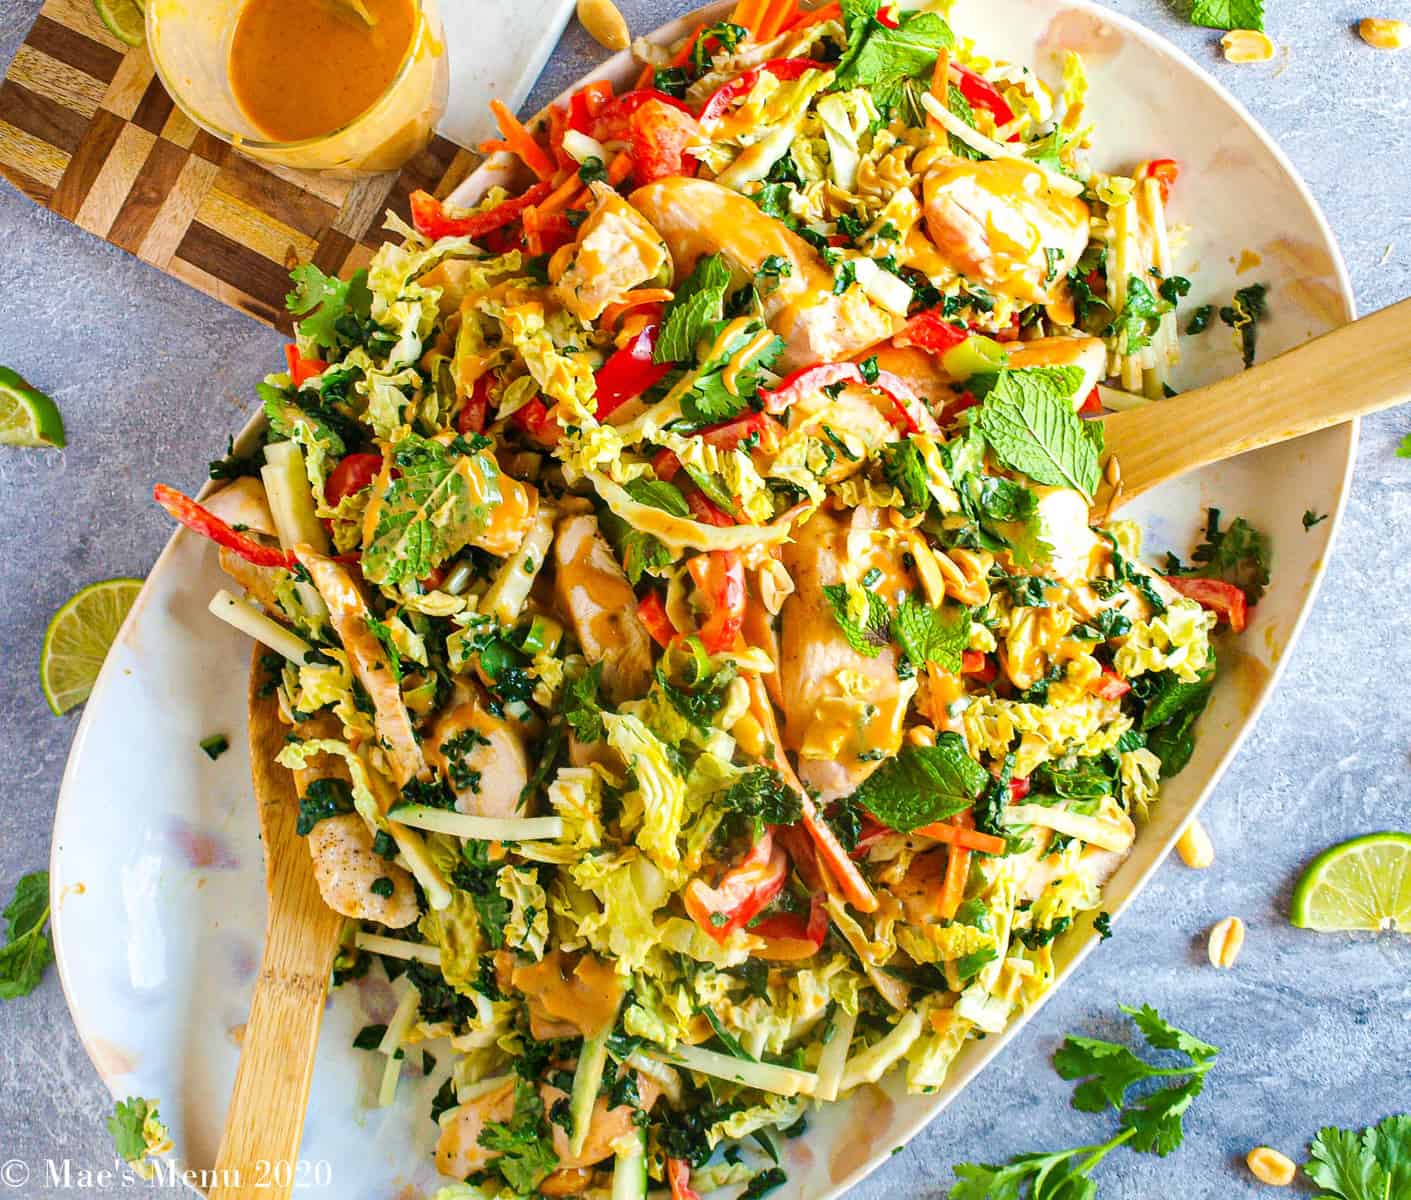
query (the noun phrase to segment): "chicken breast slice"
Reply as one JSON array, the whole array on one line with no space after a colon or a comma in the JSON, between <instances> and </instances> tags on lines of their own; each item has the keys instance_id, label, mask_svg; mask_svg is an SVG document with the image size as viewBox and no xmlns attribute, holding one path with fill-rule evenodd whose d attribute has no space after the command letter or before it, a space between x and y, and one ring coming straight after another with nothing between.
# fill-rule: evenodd
<instances>
[{"instance_id":1,"label":"chicken breast slice","mask_svg":"<svg viewBox=\"0 0 1411 1200\"><path fill-rule=\"evenodd\" d=\"M702 255L721 252L743 273L753 278L771 255L784 259L791 268L763 300L766 321L786 342L777 367L784 373L813 363L838 361L892 335L901 321L872 302L856 284L840 296L833 295L834 277L806 242L777 220L764 214L749 198L710 181L673 176L637 189L628 200L667 241L678 280L688 275Z\"/></svg>"},{"instance_id":2,"label":"chicken breast slice","mask_svg":"<svg viewBox=\"0 0 1411 1200\"><path fill-rule=\"evenodd\" d=\"M520 805L522 791L528 783L529 767L523 741L514 725L490 713L477 697L453 707L438 718L424 747L427 762L449 781L457 797L456 807L460 812L487 817L510 817L523 815Z\"/></svg>"},{"instance_id":3,"label":"chicken breast slice","mask_svg":"<svg viewBox=\"0 0 1411 1200\"><path fill-rule=\"evenodd\" d=\"M1027 303L1048 303L1085 249L1090 235L1088 207L1084 202L1054 190L1044 169L1015 159L976 161L948 157L931 168L922 182L927 232L942 258L963 277Z\"/></svg>"},{"instance_id":4,"label":"chicken breast slice","mask_svg":"<svg viewBox=\"0 0 1411 1200\"><path fill-rule=\"evenodd\" d=\"M369 612L360 590L347 570L339 563L302 544L293 549L328 608L332 624L349 657L352 670L373 701L375 727L385 749L396 785L401 788L413 779L426 777L427 766L387 653L368 627Z\"/></svg>"},{"instance_id":5,"label":"chicken breast slice","mask_svg":"<svg viewBox=\"0 0 1411 1200\"><path fill-rule=\"evenodd\" d=\"M596 320L608 305L621 300L629 290L652 280L669 278L672 268L670 252L661 236L643 216L607 185L597 181L591 186L595 205L581 227L568 264L553 285L552 295L567 309L584 322Z\"/></svg>"},{"instance_id":6,"label":"chicken breast slice","mask_svg":"<svg viewBox=\"0 0 1411 1200\"><path fill-rule=\"evenodd\" d=\"M883 757L893 755L900 747L906 710L917 686L915 679L897 679L897 648L885 645L874 658L856 651L845 637L823 588L845 581L844 562L851 562L856 576L875 566L883 575L872 587L894 604L894 593L914 586L901 564L901 549L866 537L867 510L857 510L854 527L824 509L799 528L796 541L784 548L784 560L797 588L781 609L780 678L785 746L799 755L799 778L826 801L849 794L874 770Z\"/></svg>"},{"instance_id":7,"label":"chicken breast slice","mask_svg":"<svg viewBox=\"0 0 1411 1200\"><path fill-rule=\"evenodd\" d=\"M556 566L555 587L557 606L570 621L589 663L602 663L603 692L614 705L644 695L652 677L651 637L637 613L635 594L600 530L595 516L577 513L559 520L554 548Z\"/></svg>"}]
</instances>

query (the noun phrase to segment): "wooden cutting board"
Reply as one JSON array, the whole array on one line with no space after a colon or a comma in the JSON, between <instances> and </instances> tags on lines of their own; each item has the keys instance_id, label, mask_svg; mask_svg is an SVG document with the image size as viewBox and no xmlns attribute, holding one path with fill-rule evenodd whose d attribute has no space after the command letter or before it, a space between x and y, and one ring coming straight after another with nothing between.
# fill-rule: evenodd
<instances>
[{"instance_id":1,"label":"wooden cutting board","mask_svg":"<svg viewBox=\"0 0 1411 1200\"><path fill-rule=\"evenodd\" d=\"M351 183L254 162L198 128L177 109L156 78L145 48L129 49L105 29L88 0L47 0L0 84L0 173L33 200L167 273L260 320L289 331L284 303L290 267L310 260L327 273L346 275L366 264L375 248L388 238L381 229L387 207L407 217L407 196L418 187L444 197L469 173L479 156L439 135L401 171Z\"/></svg>"}]
</instances>

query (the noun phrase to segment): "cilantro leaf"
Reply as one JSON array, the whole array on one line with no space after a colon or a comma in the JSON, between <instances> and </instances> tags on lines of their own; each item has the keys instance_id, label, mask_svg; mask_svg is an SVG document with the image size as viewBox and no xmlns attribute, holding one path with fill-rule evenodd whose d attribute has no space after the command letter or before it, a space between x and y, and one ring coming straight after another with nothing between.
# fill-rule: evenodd
<instances>
[{"instance_id":1,"label":"cilantro leaf","mask_svg":"<svg viewBox=\"0 0 1411 1200\"><path fill-rule=\"evenodd\" d=\"M747 771L719 796L719 804L728 810L756 818L767 824L791 825L799 821L802 815L802 802L800 797L772 767L759 766Z\"/></svg>"},{"instance_id":2,"label":"cilantro leaf","mask_svg":"<svg viewBox=\"0 0 1411 1200\"><path fill-rule=\"evenodd\" d=\"M1135 354L1150 345L1162 317L1174 309L1174 303L1158 296L1142 278L1136 275L1128 277L1126 301L1109 328L1108 333L1119 337L1122 351L1126 354Z\"/></svg>"},{"instance_id":3,"label":"cilantro leaf","mask_svg":"<svg viewBox=\"0 0 1411 1200\"><path fill-rule=\"evenodd\" d=\"M730 338L721 355L704 363L681 401L683 416L695 426L714 424L732 419L744 411L750 398L757 393L760 383L759 372L771 367L784 348L784 341L775 335L742 360L736 362L736 356L748 347L763 329L761 324L751 322ZM733 384L727 388L725 372L734 364Z\"/></svg>"},{"instance_id":4,"label":"cilantro leaf","mask_svg":"<svg viewBox=\"0 0 1411 1200\"><path fill-rule=\"evenodd\" d=\"M846 584L825 585L823 590L837 622L850 646L865 657L876 657L889 642L888 630L891 622L891 613L885 600L874 591L864 591L868 611L860 626L849 613L849 590Z\"/></svg>"},{"instance_id":5,"label":"cilantro leaf","mask_svg":"<svg viewBox=\"0 0 1411 1200\"><path fill-rule=\"evenodd\" d=\"M723 254L716 253L699 258L690 275L681 283L664 312L664 320L653 354L653 361L659 364L694 361L697 343L704 337L708 326L722 319L725 298L731 279L730 265Z\"/></svg>"},{"instance_id":6,"label":"cilantro leaf","mask_svg":"<svg viewBox=\"0 0 1411 1200\"><path fill-rule=\"evenodd\" d=\"M1083 379L1079 367L1029 368L1002 371L980 409L977 424L1000 461L1042 484L1072 487L1091 499L1099 484L1100 425L1095 436L1073 410L1070 400Z\"/></svg>"},{"instance_id":7,"label":"cilantro leaf","mask_svg":"<svg viewBox=\"0 0 1411 1200\"><path fill-rule=\"evenodd\" d=\"M150 1180L155 1176L155 1168L147 1159L150 1154L165 1152L171 1145L167 1129L160 1121L157 1101L130 1096L126 1101L116 1101L113 1115L107 1118L106 1123L118 1154L142 1178Z\"/></svg>"},{"instance_id":8,"label":"cilantro leaf","mask_svg":"<svg viewBox=\"0 0 1411 1200\"><path fill-rule=\"evenodd\" d=\"M1329 513L1319 514L1310 509L1303 512L1302 519L1303 526L1306 531L1310 530L1317 525L1327 520Z\"/></svg>"},{"instance_id":9,"label":"cilantro leaf","mask_svg":"<svg viewBox=\"0 0 1411 1200\"><path fill-rule=\"evenodd\" d=\"M666 547L652 535L638 530L609 510L599 513L599 525L617 555L630 582L635 586L647 571L666 567L673 561L673 557Z\"/></svg>"},{"instance_id":10,"label":"cilantro leaf","mask_svg":"<svg viewBox=\"0 0 1411 1200\"><path fill-rule=\"evenodd\" d=\"M972 806L990 780L989 773L968 754L963 738L953 732L942 732L934 746L905 745L897 756L887 761L855 790L850 801L861 805L882 823L897 831L906 832L952 816Z\"/></svg>"},{"instance_id":11,"label":"cilantro leaf","mask_svg":"<svg viewBox=\"0 0 1411 1200\"><path fill-rule=\"evenodd\" d=\"M386 585L423 578L438 565L459 551L489 523L491 511L500 502L499 473L493 459L484 453L462 456L432 440L410 433L394 447L393 462L401 475L390 483L379 511L376 527L360 561L369 582Z\"/></svg>"},{"instance_id":12,"label":"cilantro leaf","mask_svg":"<svg viewBox=\"0 0 1411 1200\"><path fill-rule=\"evenodd\" d=\"M46 968L54 959L52 940L45 926L50 916L48 871L38 871L22 876L16 885L13 897L2 913L8 923L7 943L0 951L0 1000L14 999L30 994L38 985Z\"/></svg>"},{"instance_id":13,"label":"cilantro leaf","mask_svg":"<svg viewBox=\"0 0 1411 1200\"><path fill-rule=\"evenodd\" d=\"M348 781L334 777L326 777L312 780L300 800L295 833L302 837L310 834L316 825L323 820L353 812L355 808L351 788Z\"/></svg>"},{"instance_id":14,"label":"cilantro leaf","mask_svg":"<svg viewBox=\"0 0 1411 1200\"><path fill-rule=\"evenodd\" d=\"M1190 19L1192 23L1200 26L1225 30L1244 29L1264 31L1264 0L1192 0Z\"/></svg>"},{"instance_id":15,"label":"cilantro leaf","mask_svg":"<svg viewBox=\"0 0 1411 1200\"><path fill-rule=\"evenodd\" d=\"M510 1122L489 1122L481 1129L478 1140L480 1146L501 1153L492 1165L519 1194L532 1194L556 1167L558 1160L537 1089L521 1077L515 1079L515 1110Z\"/></svg>"},{"instance_id":16,"label":"cilantro leaf","mask_svg":"<svg viewBox=\"0 0 1411 1200\"><path fill-rule=\"evenodd\" d=\"M603 663L598 662L577 678L570 681L565 685L561 702L563 715L580 742L591 743L601 740L605 733L599 693Z\"/></svg>"},{"instance_id":17,"label":"cilantro leaf","mask_svg":"<svg viewBox=\"0 0 1411 1200\"><path fill-rule=\"evenodd\" d=\"M305 318L296 324L299 334L320 346L333 349L358 340L359 326L369 320L373 298L367 284L367 270L356 271L346 282L325 274L311 263L302 263L289 272L295 288L286 296L286 307L290 313Z\"/></svg>"},{"instance_id":18,"label":"cilantro leaf","mask_svg":"<svg viewBox=\"0 0 1411 1200\"><path fill-rule=\"evenodd\" d=\"M1397 457L1406 458L1411 458L1411 434L1406 434L1399 444L1395 453Z\"/></svg>"},{"instance_id":19,"label":"cilantro leaf","mask_svg":"<svg viewBox=\"0 0 1411 1200\"><path fill-rule=\"evenodd\" d=\"M1269 537L1241 517L1235 518L1225 530L1220 529L1222 510L1212 507L1207 510L1207 521L1203 540L1192 553L1192 560L1197 566L1183 573L1232 583L1244 591L1250 604L1257 604L1264 594L1270 579L1272 547Z\"/></svg>"},{"instance_id":20,"label":"cilantro leaf","mask_svg":"<svg viewBox=\"0 0 1411 1200\"><path fill-rule=\"evenodd\" d=\"M504 946L504 929L511 916L510 902L498 890L498 876L506 861L491 863L488 857L488 843L481 841L467 841L462 848L462 862L458 863L451 874L451 882L457 887L470 894L488 945L494 950Z\"/></svg>"},{"instance_id":21,"label":"cilantro leaf","mask_svg":"<svg viewBox=\"0 0 1411 1200\"><path fill-rule=\"evenodd\" d=\"M1222 307L1219 311L1220 320L1239 334L1244 366L1248 368L1254 364L1257 342L1257 324L1268 316L1267 301L1267 285L1256 283L1237 290L1229 306Z\"/></svg>"},{"instance_id":22,"label":"cilantro leaf","mask_svg":"<svg viewBox=\"0 0 1411 1200\"><path fill-rule=\"evenodd\" d=\"M1411 1194L1411 1116L1402 1115L1390 1117L1360 1133L1333 1127L1322 1128L1309 1146L1310 1160L1304 1167L1305 1173L1329 1193L1321 1200L1379 1200Z\"/></svg>"},{"instance_id":23,"label":"cilantro leaf","mask_svg":"<svg viewBox=\"0 0 1411 1200\"><path fill-rule=\"evenodd\" d=\"M904 595L892 620L891 633L912 663L919 667L926 664L934 664L946 671L957 672L961 669L963 652L968 644L970 629L970 612L965 606L945 605L940 608L933 608L914 599L909 595Z\"/></svg>"}]
</instances>

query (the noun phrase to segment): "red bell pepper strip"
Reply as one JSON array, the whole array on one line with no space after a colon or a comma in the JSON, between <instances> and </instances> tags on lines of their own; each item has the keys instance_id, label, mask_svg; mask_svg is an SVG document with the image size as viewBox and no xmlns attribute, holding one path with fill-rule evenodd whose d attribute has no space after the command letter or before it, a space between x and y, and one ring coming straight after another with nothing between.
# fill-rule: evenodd
<instances>
[{"instance_id":1,"label":"red bell pepper strip","mask_svg":"<svg viewBox=\"0 0 1411 1200\"><path fill-rule=\"evenodd\" d=\"M813 943L815 949L821 947L826 936L829 920L822 895L815 893L811 898L809 911L806 917L799 912L775 913L759 917L750 924L749 931L759 936L774 939L806 940Z\"/></svg>"},{"instance_id":2,"label":"red bell pepper strip","mask_svg":"<svg viewBox=\"0 0 1411 1200\"><path fill-rule=\"evenodd\" d=\"M698 489L686 493L685 499L693 517L702 524L723 528L732 526L738 523L735 519L721 509Z\"/></svg>"},{"instance_id":3,"label":"red bell pepper strip","mask_svg":"<svg viewBox=\"0 0 1411 1200\"><path fill-rule=\"evenodd\" d=\"M1111 668L1104 667L1100 678L1090 688L1093 694L1103 699L1112 700L1118 699L1131 690L1131 684L1125 679L1116 674Z\"/></svg>"},{"instance_id":4,"label":"red bell pepper strip","mask_svg":"<svg viewBox=\"0 0 1411 1200\"><path fill-rule=\"evenodd\" d=\"M328 364L321 360L301 358L297 345L290 343L285 346L285 352L291 384L296 388L301 387L307 380L320 374L327 369Z\"/></svg>"},{"instance_id":5,"label":"red bell pepper strip","mask_svg":"<svg viewBox=\"0 0 1411 1200\"><path fill-rule=\"evenodd\" d=\"M853 384L874 389L892 401L900 424L908 433L936 431L938 427L921 400L904 380L890 372L879 370L871 382L866 379L859 364L853 361L805 367L788 376L773 391L761 393L765 412L778 415L804 396L839 383Z\"/></svg>"},{"instance_id":6,"label":"red bell pepper strip","mask_svg":"<svg viewBox=\"0 0 1411 1200\"><path fill-rule=\"evenodd\" d=\"M603 109L613 100L613 86L609 81L599 80L588 84L573 95L569 100L567 125L579 133L590 134L592 129L592 123Z\"/></svg>"},{"instance_id":7,"label":"red bell pepper strip","mask_svg":"<svg viewBox=\"0 0 1411 1200\"><path fill-rule=\"evenodd\" d=\"M978 73L953 61L951 67L959 76L958 88L972 107L982 108L990 112L998 129L1014 121L1015 114L998 90Z\"/></svg>"},{"instance_id":8,"label":"red bell pepper strip","mask_svg":"<svg viewBox=\"0 0 1411 1200\"><path fill-rule=\"evenodd\" d=\"M661 449L653 457L651 461L652 468L658 479L669 482L673 481L683 468L677 455L669 449Z\"/></svg>"},{"instance_id":9,"label":"red bell pepper strip","mask_svg":"<svg viewBox=\"0 0 1411 1200\"><path fill-rule=\"evenodd\" d=\"M767 61L747 71L721 86L709 97L701 111L699 120L704 124L717 119L736 101L745 98L753 89L763 74L769 74L782 81L796 80L808 71L826 69L824 65L810 58L788 58Z\"/></svg>"},{"instance_id":10,"label":"red bell pepper strip","mask_svg":"<svg viewBox=\"0 0 1411 1200\"><path fill-rule=\"evenodd\" d=\"M662 648L668 648L676 639L678 634L667 612L661 595L655 591L651 591L637 603L637 614L650 635Z\"/></svg>"},{"instance_id":11,"label":"red bell pepper strip","mask_svg":"<svg viewBox=\"0 0 1411 1200\"><path fill-rule=\"evenodd\" d=\"M683 902L687 912L703 931L718 942L723 942L735 930L743 927L766 907L784 887L789 873L789 859L783 849L774 847L771 834L767 829L739 865L730 869L714 889L699 878L691 880L684 893Z\"/></svg>"},{"instance_id":12,"label":"red bell pepper strip","mask_svg":"<svg viewBox=\"0 0 1411 1200\"><path fill-rule=\"evenodd\" d=\"M672 1200L701 1200L700 1195L689 1186L690 1166L684 1159L668 1158L666 1162L666 1173L670 1188Z\"/></svg>"},{"instance_id":13,"label":"red bell pepper strip","mask_svg":"<svg viewBox=\"0 0 1411 1200\"><path fill-rule=\"evenodd\" d=\"M646 325L625 345L613 353L595 375L596 391L596 416L602 421L622 404L648 390L673 369L671 364L658 364L653 361L653 354L660 328L654 323Z\"/></svg>"},{"instance_id":14,"label":"red bell pepper strip","mask_svg":"<svg viewBox=\"0 0 1411 1200\"><path fill-rule=\"evenodd\" d=\"M1078 410L1078 416L1091 416L1100 414L1103 408L1099 388L1095 385Z\"/></svg>"},{"instance_id":15,"label":"red bell pepper strip","mask_svg":"<svg viewBox=\"0 0 1411 1200\"><path fill-rule=\"evenodd\" d=\"M935 354L941 354L966 341L971 333L966 327L947 320L934 310L926 310L911 318L893 338L893 344L899 347L913 346Z\"/></svg>"},{"instance_id":16,"label":"red bell pepper strip","mask_svg":"<svg viewBox=\"0 0 1411 1200\"><path fill-rule=\"evenodd\" d=\"M733 450L757 434L757 446L769 453L777 449L784 431L777 421L762 412L752 412L748 415L707 427L699 431L701 437L710 445L718 449Z\"/></svg>"},{"instance_id":17,"label":"red bell pepper strip","mask_svg":"<svg viewBox=\"0 0 1411 1200\"><path fill-rule=\"evenodd\" d=\"M784 847L790 858L795 871L811 891L818 893L823 889L822 877L818 870L816 851L806 830L800 825L788 826L775 826L772 831L777 842Z\"/></svg>"},{"instance_id":18,"label":"red bell pepper strip","mask_svg":"<svg viewBox=\"0 0 1411 1200\"><path fill-rule=\"evenodd\" d=\"M889 6L884 6L879 8L875 15L877 22L886 28L891 29L899 29L899 22Z\"/></svg>"},{"instance_id":19,"label":"red bell pepper strip","mask_svg":"<svg viewBox=\"0 0 1411 1200\"><path fill-rule=\"evenodd\" d=\"M448 216L441 202L420 188L412 193L409 199L413 227L423 236L433 241L448 237L463 237L480 238L519 219L524 210L537 204L550 194L552 186L545 181L531 187L520 196L506 200L494 208L458 217Z\"/></svg>"},{"instance_id":20,"label":"red bell pepper strip","mask_svg":"<svg viewBox=\"0 0 1411 1200\"><path fill-rule=\"evenodd\" d=\"M1228 624L1233 632L1241 633L1247 625L1248 603L1246 593L1236 585L1224 581L1185 576L1166 576L1165 582L1187 598L1194 600L1207 610L1215 612L1218 618Z\"/></svg>"},{"instance_id":21,"label":"red bell pepper strip","mask_svg":"<svg viewBox=\"0 0 1411 1200\"><path fill-rule=\"evenodd\" d=\"M581 130L601 142L626 140L630 129L630 119L635 112L650 101L658 101L667 106L676 108L687 115L692 115L690 109L685 103L654 88L646 87L625 92L599 108L586 129Z\"/></svg>"},{"instance_id":22,"label":"red bell pepper strip","mask_svg":"<svg viewBox=\"0 0 1411 1200\"><path fill-rule=\"evenodd\" d=\"M746 603L746 590L743 563L737 551L727 550L698 555L688 561L688 569L697 586L705 595L710 607L709 614L698 631L708 653L715 654L733 647L742 627Z\"/></svg>"},{"instance_id":23,"label":"red bell pepper strip","mask_svg":"<svg viewBox=\"0 0 1411 1200\"><path fill-rule=\"evenodd\" d=\"M1137 168L1136 179L1154 178L1158 181L1163 205L1167 203L1180 174L1180 166L1176 160L1167 158L1146 161Z\"/></svg>"},{"instance_id":24,"label":"red bell pepper strip","mask_svg":"<svg viewBox=\"0 0 1411 1200\"><path fill-rule=\"evenodd\" d=\"M296 561L293 553L277 547L269 547L238 531L199 504L167 485L155 484L152 497L168 514L191 530L206 537L256 566L293 568Z\"/></svg>"},{"instance_id":25,"label":"red bell pepper strip","mask_svg":"<svg viewBox=\"0 0 1411 1200\"><path fill-rule=\"evenodd\" d=\"M536 397L514 412L511 419L530 439L546 447L556 445L562 434L562 430L557 421L541 398Z\"/></svg>"},{"instance_id":26,"label":"red bell pepper strip","mask_svg":"<svg viewBox=\"0 0 1411 1200\"><path fill-rule=\"evenodd\" d=\"M1015 803L1027 797L1031 789L1031 784L1029 776L1012 777L1009 785L1011 802Z\"/></svg>"},{"instance_id":27,"label":"red bell pepper strip","mask_svg":"<svg viewBox=\"0 0 1411 1200\"><path fill-rule=\"evenodd\" d=\"M493 376L487 372L479 377L474 384L471 396L465 401L457 415L457 428L460 433L483 433L488 421L488 413Z\"/></svg>"},{"instance_id":28,"label":"red bell pepper strip","mask_svg":"<svg viewBox=\"0 0 1411 1200\"><path fill-rule=\"evenodd\" d=\"M997 665L991 657L979 651L965 650L962 655L962 663L961 674L975 677L979 682L984 683L992 682L997 676L998 670Z\"/></svg>"},{"instance_id":29,"label":"red bell pepper strip","mask_svg":"<svg viewBox=\"0 0 1411 1200\"><path fill-rule=\"evenodd\" d=\"M351 453L343 458L329 475L325 485L325 499L330 506L335 507L345 498L358 492L371 485L383 467L383 458L379 453Z\"/></svg>"}]
</instances>

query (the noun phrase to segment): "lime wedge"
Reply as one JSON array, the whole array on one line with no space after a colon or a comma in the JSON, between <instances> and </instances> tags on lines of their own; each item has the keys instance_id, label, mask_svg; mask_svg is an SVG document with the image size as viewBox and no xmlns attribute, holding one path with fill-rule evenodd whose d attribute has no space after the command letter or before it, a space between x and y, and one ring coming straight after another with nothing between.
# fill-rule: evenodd
<instances>
[{"instance_id":1,"label":"lime wedge","mask_svg":"<svg viewBox=\"0 0 1411 1200\"><path fill-rule=\"evenodd\" d=\"M1323 932L1361 930L1395 930L1411 934L1411 833L1385 831L1356 838L1326 850L1309 865L1295 888L1291 908L1292 925Z\"/></svg>"},{"instance_id":2,"label":"lime wedge","mask_svg":"<svg viewBox=\"0 0 1411 1200\"><path fill-rule=\"evenodd\" d=\"M120 40L131 46L141 46L145 40L145 22L143 6L133 0L94 0L95 8L104 25Z\"/></svg>"},{"instance_id":3,"label":"lime wedge","mask_svg":"<svg viewBox=\"0 0 1411 1200\"><path fill-rule=\"evenodd\" d=\"M42 645L40 665L41 686L49 706L56 716L63 714L87 698L110 647L142 584L139 579L119 578L95 583L85 587L64 604L50 620Z\"/></svg>"},{"instance_id":4,"label":"lime wedge","mask_svg":"<svg viewBox=\"0 0 1411 1200\"><path fill-rule=\"evenodd\" d=\"M27 446L49 446L61 448L66 444L62 418L53 400L27 383L21 376L9 368L0 366L0 444Z\"/></svg>"}]
</instances>

